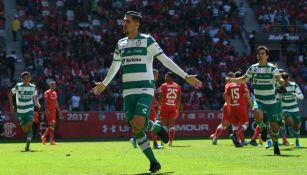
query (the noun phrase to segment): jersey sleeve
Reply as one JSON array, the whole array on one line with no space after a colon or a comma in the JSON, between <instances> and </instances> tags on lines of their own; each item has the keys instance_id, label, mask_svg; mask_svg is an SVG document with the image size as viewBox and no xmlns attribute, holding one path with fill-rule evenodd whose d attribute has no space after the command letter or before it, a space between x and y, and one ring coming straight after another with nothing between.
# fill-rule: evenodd
<instances>
[{"instance_id":1,"label":"jersey sleeve","mask_svg":"<svg viewBox=\"0 0 307 175\"><path fill-rule=\"evenodd\" d=\"M156 42L152 36L149 36L147 40L147 48L149 55L153 56L153 58L155 58L163 53L163 51L160 47L158 43Z\"/></svg>"},{"instance_id":2,"label":"jersey sleeve","mask_svg":"<svg viewBox=\"0 0 307 175\"><path fill-rule=\"evenodd\" d=\"M280 75L279 69L275 66L273 66L272 69L272 73L275 77L275 75Z\"/></svg>"},{"instance_id":3,"label":"jersey sleeve","mask_svg":"<svg viewBox=\"0 0 307 175\"><path fill-rule=\"evenodd\" d=\"M119 50L118 44L117 42L113 56L113 61L122 61Z\"/></svg>"},{"instance_id":4,"label":"jersey sleeve","mask_svg":"<svg viewBox=\"0 0 307 175\"><path fill-rule=\"evenodd\" d=\"M249 90L246 84L246 83L242 84L241 85L242 89L244 93L247 92L249 92Z\"/></svg>"},{"instance_id":5,"label":"jersey sleeve","mask_svg":"<svg viewBox=\"0 0 307 175\"><path fill-rule=\"evenodd\" d=\"M163 83L160 88L160 94L165 94L166 88L166 87Z\"/></svg>"},{"instance_id":6,"label":"jersey sleeve","mask_svg":"<svg viewBox=\"0 0 307 175\"><path fill-rule=\"evenodd\" d=\"M252 78L252 67L253 66L249 67L244 76L250 78Z\"/></svg>"},{"instance_id":7,"label":"jersey sleeve","mask_svg":"<svg viewBox=\"0 0 307 175\"><path fill-rule=\"evenodd\" d=\"M18 86L16 84L11 90L12 95L13 94L16 94L18 91Z\"/></svg>"},{"instance_id":8,"label":"jersey sleeve","mask_svg":"<svg viewBox=\"0 0 307 175\"><path fill-rule=\"evenodd\" d=\"M45 91L44 96L45 99L49 98L48 97L48 91Z\"/></svg>"},{"instance_id":9,"label":"jersey sleeve","mask_svg":"<svg viewBox=\"0 0 307 175\"><path fill-rule=\"evenodd\" d=\"M297 84L295 82L295 90L296 96L298 99L303 100L304 99L304 95L302 94L301 90Z\"/></svg>"}]
</instances>

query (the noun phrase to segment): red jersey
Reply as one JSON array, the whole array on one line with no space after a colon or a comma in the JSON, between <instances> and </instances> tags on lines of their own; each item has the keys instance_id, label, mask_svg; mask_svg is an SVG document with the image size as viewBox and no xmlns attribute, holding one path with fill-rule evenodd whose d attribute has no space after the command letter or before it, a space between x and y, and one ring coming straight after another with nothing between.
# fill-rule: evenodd
<instances>
[{"instance_id":1,"label":"red jersey","mask_svg":"<svg viewBox=\"0 0 307 175\"><path fill-rule=\"evenodd\" d=\"M181 96L181 88L178 84L174 82L169 82L171 83L165 83L160 86L160 92L161 94L165 94L166 95L162 97L161 102L161 111L164 109L170 110L174 110L174 111L178 109L177 102Z\"/></svg>"},{"instance_id":2,"label":"red jersey","mask_svg":"<svg viewBox=\"0 0 307 175\"><path fill-rule=\"evenodd\" d=\"M227 96L229 100L230 107L239 106L246 107L247 103L246 102L245 93L249 91L245 83L243 84L231 83L227 83L225 86L225 93Z\"/></svg>"},{"instance_id":3,"label":"red jersey","mask_svg":"<svg viewBox=\"0 0 307 175\"><path fill-rule=\"evenodd\" d=\"M57 95L56 91L50 89L46 91L45 90L44 98L46 99L47 103L46 109L47 108L51 111L56 111L56 109Z\"/></svg>"}]
</instances>

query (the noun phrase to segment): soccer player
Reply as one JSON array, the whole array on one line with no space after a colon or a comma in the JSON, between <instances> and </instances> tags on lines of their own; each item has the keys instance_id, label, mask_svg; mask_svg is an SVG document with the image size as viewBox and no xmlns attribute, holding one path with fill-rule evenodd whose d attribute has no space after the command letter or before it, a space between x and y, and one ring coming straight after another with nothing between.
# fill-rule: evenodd
<instances>
[{"instance_id":1,"label":"soccer player","mask_svg":"<svg viewBox=\"0 0 307 175\"><path fill-rule=\"evenodd\" d=\"M58 112L58 114L60 119L62 119L62 114L58 104L57 98L56 87L56 83L55 81L51 81L49 84L49 88L50 87L44 94L45 113L45 115L48 123L48 127L44 133L41 137L42 143L44 146L46 143L46 138L49 134L50 140L50 144L52 145L56 145L56 143L54 139L54 136L56 124L56 116Z\"/></svg>"},{"instance_id":2,"label":"soccer player","mask_svg":"<svg viewBox=\"0 0 307 175\"><path fill-rule=\"evenodd\" d=\"M8 95L8 98L11 112L16 112L15 108L13 104L13 100L12 98L13 94L17 94L16 95L17 113L18 119L22 128L22 129L26 134L27 137L25 151L30 151L30 145L32 138L33 133L32 128L34 113L34 103L39 108L40 108L40 104L38 100L36 87L35 85L30 83L31 79L31 76L29 72L26 71L21 73L21 78L22 82L16 84L11 90Z\"/></svg>"},{"instance_id":3,"label":"soccer player","mask_svg":"<svg viewBox=\"0 0 307 175\"><path fill-rule=\"evenodd\" d=\"M277 67L272 64L268 62L269 54L269 49L264 46L259 46L257 49L257 55L258 63L252 65L248 69L245 75L241 77L237 78L231 78L227 77L226 80L230 82L245 83L248 79L253 78L253 83L254 93L255 97L253 101L254 114L257 125L261 127L262 130L261 135L262 140L266 142L267 138L268 127L263 121L263 113L267 114L270 125L271 126L274 145L274 155L280 155L279 145L278 144L279 132L279 128L278 121L281 119L279 114L277 98L275 94L276 88L276 80L281 84L279 85L284 86L284 81L281 76Z\"/></svg>"},{"instance_id":4,"label":"soccer player","mask_svg":"<svg viewBox=\"0 0 307 175\"><path fill-rule=\"evenodd\" d=\"M249 120L247 108L247 101L251 109L253 109L253 104L246 83L239 84L237 83L229 83L225 90L225 96L227 104L227 109L232 117L231 116L233 123L233 136L231 137L233 140L234 144L238 147L245 145L244 134L244 130L245 132L248 127L249 123ZM242 76L242 72L238 71L234 73L236 78L237 78Z\"/></svg>"},{"instance_id":5,"label":"soccer player","mask_svg":"<svg viewBox=\"0 0 307 175\"><path fill-rule=\"evenodd\" d=\"M232 119L230 113L229 113L226 101L226 94L224 91L224 98L225 102L223 106L222 114L222 118L221 122L216 129L214 134L210 135L210 137L212 140L213 145L216 145L217 143L218 138L219 138L223 131L229 127L232 121ZM234 78L235 76L236 75L232 72L230 72L227 74L227 78L228 77ZM226 90L230 83L228 83L226 82L225 86L225 90Z\"/></svg>"},{"instance_id":6,"label":"soccer player","mask_svg":"<svg viewBox=\"0 0 307 175\"><path fill-rule=\"evenodd\" d=\"M283 78L285 82L286 92L282 97L282 104L283 114L285 118L286 122L287 125L295 130L295 134L296 138L295 145L297 148L301 148L299 141L300 134L301 118L297 101L297 99L302 100L304 97L299 87L295 82L289 81L289 78L287 73L286 72L282 74L282 78Z\"/></svg>"},{"instance_id":7,"label":"soccer player","mask_svg":"<svg viewBox=\"0 0 307 175\"><path fill-rule=\"evenodd\" d=\"M167 130L159 123L155 123L149 120L150 109L154 92L154 81L152 63L153 65L153 59L157 59L166 67L177 74L189 83L196 88L200 88L202 86L202 82L197 79L195 75L189 75L180 68L168 57L164 53L157 42L150 35L139 33L139 29L142 22L142 17L140 13L133 11L129 11L125 13L123 21L123 32L127 37L119 40L116 46L112 64L105 79L101 82L96 83L96 87L93 88L93 92L97 95L101 94L114 77L122 65L123 71L122 79L123 84L124 110L127 122L131 125L133 134L139 146L150 162L150 166L149 173L153 173L157 171L161 168L160 164L155 157L151 148L147 137L144 131L154 131L161 139L166 144L169 140Z\"/></svg>"},{"instance_id":8,"label":"soccer player","mask_svg":"<svg viewBox=\"0 0 307 175\"><path fill-rule=\"evenodd\" d=\"M163 125L168 127L170 140L169 141L169 146L173 146L172 145L175 135L175 125L176 119L178 116L181 104L181 97L182 91L180 85L178 85L175 81L174 83L175 74L171 72L168 72L165 76L165 83L163 83L160 87L160 94L158 99L160 110L159 116Z\"/></svg>"}]
</instances>

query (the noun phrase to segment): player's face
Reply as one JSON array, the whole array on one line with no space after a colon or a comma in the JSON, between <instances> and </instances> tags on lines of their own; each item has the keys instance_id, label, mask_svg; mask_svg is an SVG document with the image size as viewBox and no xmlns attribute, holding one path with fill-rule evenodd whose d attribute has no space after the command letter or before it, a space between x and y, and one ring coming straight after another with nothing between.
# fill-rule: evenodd
<instances>
[{"instance_id":1,"label":"player's face","mask_svg":"<svg viewBox=\"0 0 307 175\"><path fill-rule=\"evenodd\" d=\"M29 84L31 80L31 76L27 75L25 75L21 78L23 83L25 84Z\"/></svg>"},{"instance_id":2,"label":"player's face","mask_svg":"<svg viewBox=\"0 0 307 175\"><path fill-rule=\"evenodd\" d=\"M50 87L53 91L54 90L56 89L56 83L55 82L51 82Z\"/></svg>"},{"instance_id":3,"label":"player's face","mask_svg":"<svg viewBox=\"0 0 307 175\"><path fill-rule=\"evenodd\" d=\"M158 72L154 72L153 75L154 73L154 81L157 81L159 74Z\"/></svg>"},{"instance_id":4,"label":"player's face","mask_svg":"<svg viewBox=\"0 0 307 175\"><path fill-rule=\"evenodd\" d=\"M257 58L259 63L266 63L268 59L269 56L267 54L265 50L262 49L258 51Z\"/></svg>"},{"instance_id":5,"label":"player's face","mask_svg":"<svg viewBox=\"0 0 307 175\"><path fill-rule=\"evenodd\" d=\"M137 21L133 20L131 16L127 15L126 14L123 20L123 30L124 34L129 35L129 34L134 32L138 30L139 24Z\"/></svg>"}]
</instances>

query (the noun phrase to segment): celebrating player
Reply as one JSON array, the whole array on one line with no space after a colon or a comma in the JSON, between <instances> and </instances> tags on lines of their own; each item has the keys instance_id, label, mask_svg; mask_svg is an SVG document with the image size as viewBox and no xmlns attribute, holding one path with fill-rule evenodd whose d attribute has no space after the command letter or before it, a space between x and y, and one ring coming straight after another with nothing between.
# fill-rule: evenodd
<instances>
[{"instance_id":1,"label":"celebrating player","mask_svg":"<svg viewBox=\"0 0 307 175\"><path fill-rule=\"evenodd\" d=\"M48 127L42 136L41 135L42 144L46 145L46 138L49 134L50 139L50 143L51 145L55 145L56 143L54 139L54 136L56 124L56 116L57 112L61 120L62 118L62 114L58 104L57 98L56 87L56 83L55 81L51 81L49 85L50 87L51 88L46 91L45 92L44 97L45 111L45 115L47 119L48 125Z\"/></svg>"},{"instance_id":2,"label":"celebrating player","mask_svg":"<svg viewBox=\"0 0 307 175\"><path fill-rule=\"evenodd\" d=\"M30 145L32 138L33 134L32 127L34 115L34 103L39 108L40 108L40 104L38 100L36 87L35 85L30 83L31 79L31 76L29 72L26 71L21 73L21 76L22 82L18 83L13 87L8 95L8 98L11 112L16 112L13 104L13 100L12 98L13 94L17 94L16 95L17 113L18 119L23 130L27 137L25 151L30 151Z\"/></svg>"},{"instance_id":3,"label":"celebrating player","mask_svg":"<svg viewBox=\"0 0 307 175\"><path fill-rule=\"evenodd\" d=\"M160 86L160 95L158 100L159 102L160 112L159 116L163 125L167 126L169 130L169 138L170 138L169 142L169 146L172 146L173 140L175 136L175 123L176 119L178 116L181 104L181 88L177 83L173 81L175 76L175 74L171 72L168 72L165 76L165 83Z\"/></svg>"},{"instance_id":4,"label":"celebrating player","mask_svg":"<svg viewBox=\"0 0 307 175\"><path fill-rule=\"evenodd\" d=\"M294 82L289 81L288 74L283 72L282 77L285 82L286 92L287 93L282 96L282 102L283 114L285 118L286 122L287 125L295 130L296 141L295 142L296 147L299 148L301 147L299 141L300 134L301 118L297 101L297 99L302 100L304 97L298 85Z\"/></svg>"},{"instance_id":5,"label":"celebrating player","mask_svg":"<svg viewBox=\"0 0 307 175\"><path fill-rule=\"evenodd\" d=\"M93 92L97 95L101 94L114 77L122 65L123 71L123 87L124 109L127 122L131 125L133 134L139 146L150 162L150 167L149 172L153 173L157 171L161 168L160 164L155 157L151 148L147 137L144 131L154 131L160 137L163 142L167 143L169 139L167 131L160 123L155 123L150 120L149 121L150 109L154 92L154 79L152 69L153 59L158 59L163 65L171 70L187 81L189 83L196 88L200 88L202 86L202 82L196 79L196 75L189 75L180 68L168 57L164 53L157 42L149 35L139 33L139 29L142 21L142 17L140 13L133 11L127 11L123 20L123 30L127 37L119 40L116 46L113 58L113 61L108 73L103 82L99 82L96 87L93 88Z\"/></svg>"},{"instance_id":6,"label":"celebrating player","mask_svg":"<svg viewBox=\"0 0 307 175\"><path fill-rule=\"evenodd\" d=\"M258 63L253 65L249 67L245 75L241 77L237 78L226 78L229 82L244 83L249 79L252 78L253 80L254 93L255 97L253 101L254 114L256 122L262 129L261 137L263 141L267 141L267 135L268 129L267 125L263 122L263 113L266 113L271 127L274 145L274 155L280 155L279 144L278 146L279 131L279 127L278 122L280 118L278 107L278 104L275 93L276 89L276 80L281 84L279 85L284 86L284 81L281 76L277 67L272 64L268 62L269 54L269 49L264 46L259 46L257 49L257 55Z\"/></svg>"}]
</instances>

